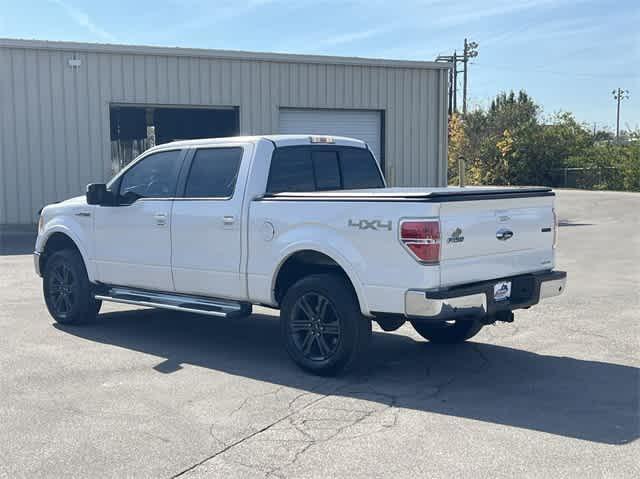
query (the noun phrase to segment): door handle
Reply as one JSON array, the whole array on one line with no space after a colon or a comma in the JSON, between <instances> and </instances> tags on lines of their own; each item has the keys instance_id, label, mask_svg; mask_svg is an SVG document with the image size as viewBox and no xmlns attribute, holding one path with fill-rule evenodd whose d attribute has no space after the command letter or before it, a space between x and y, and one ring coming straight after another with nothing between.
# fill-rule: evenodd
<instances>
[{"instance_id":1,"label":"door handle","mask_svg":"<svg viewBox=\"0 0 640 479\"><path fill-rule=\"evenodd\" d=\"M511 230L503 228L498 230L496 234L496 238L501 241L505 241L513 237L514 233Z\"/></svg>"},{"instance_id":2,"label":"door handle","mask_svg":"<svg viewBox=\"0 0 640 479\"><path fill-rule=\"evenodd\" d=\"M235 222L235 217L233 216L224 216L223 219L223 224L226 226L230 226L234 224Z\"/></svg>"},{"instance_id":3,"label":"door handle","mask_svg":"<svg viewBox=\"0 0 640 479\"><path fill-rule=\"evenodd\" d=\"M167 221L167 215L163 213L156 213L154 216L155 221L157 225L163 226L166 225Z\"/></svg>"}]
</instances>

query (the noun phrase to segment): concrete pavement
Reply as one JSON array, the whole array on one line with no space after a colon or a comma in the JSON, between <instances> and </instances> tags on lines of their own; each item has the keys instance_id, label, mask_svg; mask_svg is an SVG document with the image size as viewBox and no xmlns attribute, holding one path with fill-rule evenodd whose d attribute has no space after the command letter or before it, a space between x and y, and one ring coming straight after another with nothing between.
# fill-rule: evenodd
<instances>
[{"instance_id":1,"label":"concrete pavement","mask_svg":"<svg viewBox=\"0 0 640 479\"><path fill-rule=\"evenodd\" d=\"M366 368L339 379L318 378L301 372L290 362L280 343L275 311L258 308L254 316L240 320L215 319L169 312L105 305L99 323L86 327L56 326L45 309L29 252L32 245L6 235L0 243L0 477L387 477L640 477L639 406L640 370L640 194L604 192L559 191L557 205L562 222L557 267L570 273L567 294L517 314L515 323L487 327L469 343L447 348L425 342L407 324L392 334L376 329Z\"/></svg>"}]
</instances>

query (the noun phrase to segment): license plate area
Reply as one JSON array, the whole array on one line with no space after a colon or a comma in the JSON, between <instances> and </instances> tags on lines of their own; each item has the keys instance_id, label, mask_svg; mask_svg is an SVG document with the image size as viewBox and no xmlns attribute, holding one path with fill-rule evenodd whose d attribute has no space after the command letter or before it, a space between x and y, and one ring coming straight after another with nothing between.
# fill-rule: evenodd
<instances>
[{"instance_id":1,"label":"license plate area","mask_svg":"<svg viewBox=\"0 0 640 479\"><path fill-rule=\"evenodd\" d=\"M511 297L512 285L512 281L502 281L495 284L493 290L493 297L495 302L508 301Z\"/></svg>"}]
</instances>

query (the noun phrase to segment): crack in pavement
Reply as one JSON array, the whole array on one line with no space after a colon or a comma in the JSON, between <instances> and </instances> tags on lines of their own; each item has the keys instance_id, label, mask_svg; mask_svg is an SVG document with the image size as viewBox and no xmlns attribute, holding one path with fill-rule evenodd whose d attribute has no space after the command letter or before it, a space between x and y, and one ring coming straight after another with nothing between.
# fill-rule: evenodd
<instances>
[{"instance_id":1,"label":"crack in pavement","mask_svg":"<svg viewBox=\"0 0 640 479\"><path fill-rule=\"evenodd\" d=\"M268 472L266 477L274 477L281 478L285 477L276 473L295 464L310 448L319 444L327 443L333 440L343 432L359 424L378 413L385 412L388 410L393 410L395 406L395 398L393 398L392 403L381 411L375 409L363 410L357 410L361 416L354 421L342 420L349 423L335 429L333 433L322 439L316 439L306 431L298 426L304 426L310 422L322 422L337 421L333 418L315 419L304 419L298 423L289 421L293 427L310 440L300 450L295 453L293 458L288 463L282 464ZM329 410L334 411L338 410L352 412L354 411L343 408L329 408ZM363 436L368 434L349 436L351 437L342 439L351 439ZM358 392L352 391L346 392L351 396L359 394ZM397 425L397 412L394 416L394 421L393 425ZM316 428L316 430L321 429L331 430L333 428Z\"/></svg>"},{"instance_id":2,"label":"crack in pavement","mask_svg":"<svg viewBox=\"0 0 640 479\"><path fill-rule=\"evenodd\" d=\"M400 409L399 402L401 397L420 396L425 400L436 398L449 386L463 376L480 374L490 366L489 359L479 345L473 344L470 350L482 359L476 367L454 374L435 384L419 384L415 390L392 393L376 388L372 381L372 371L376 372L375 378L379 380L381 371L390 368L383 362L369 369L368 374L352 379L346 384L339 384L330 391L324 394L316 392L331 385L331 381L320 382L311 390L302 392L289 400L287 406L288 413L265 426L230 443L211 455L185 469L171 478L177 478L197 469L207 463L254 438L261 443L288 444L284 451L291 454L287 458L275 456L268 459L262 456L268 463L247 464L234 457L225 457L224 461L234 463L260 472L268 477L278 478L282 476L284 470L296 464L312 447L338 440L351 440L386 431L398 425ZM286 388L281 386L271 391L246 398L229 414L232 416L248 406L255 399L277 394ZM392 419L369 424L363 429L357 427L377 415L382 416L390 413ZM321 395L296 409L296 403L303 397L317 394ZM337 404L324 406L318 410L314 407L332 397L336 398ZM425 365L423 381L427 381L433 376L431 367ZM268 437L284 434L288 430L297 432L298 437ZM377 405L370 408L364 407L362 401L369 401ZM314 412L310 417L304 415L313 408ZM432 389L428 394L424 395L426 386ZM349 407L349 402L355 402L354 407ZM353 428L352 435L346 432ZM386 387L394 387L392 383ZM271 452L277 453L278 449Z\"/></svg>"},{"instance_id":3,"label":"crack in pavement","mask_svg":"<svg viewBox=\"0 0 640 479\"><path fill-rule=\"evenodd\" d=\"M250 401L255 400L266 397L272 395L276 395L280 392L286 388L284 386L280 386L273 390L253 396L249 396L244 399L238 407L233 410L229 413L229 417L233 416L245 407Z\"/></svg>"},{"instance_id":4,"label":"crack in pavement","mask_svg":"<svg viewBox=\"0 0 640 479\"><path fill-rule=\"evenodd\" d=\"M288 419L299 412L313 405L323 399L331 395L336 391L334 391L313 400L301 408L293 411L262 428L227 445L215 453L196 463L172 476L171 479L174 479L180 477L222 454L252 438L267 431L276 425ZM307 394L311 394L313 392L305 392L293 399L290 404L295 402L296 399Z\"/></svg>"},{"instance_id":5,"label":"crack in pavement","mask_svg":"<svg viewBox=\"0 0 640 479\"><path fill-rule=\"evenodd\" d=\"M488 358L484 352L480 349L478 344L473 344L472 346L472 350L476 352L481 358L483 360L483 364L478 368L479 369L473 372L476 374L478 374L489 368L490 362Z\"/></svg>"},{"instance_id":6,"label":"crack in pavement","mask_svg":"<svg viewBox=\"0 0 640 479\"><path fill-rule=\"evenodd\" d=\"M293 417L302 413L322 401L335 396L339 392L343 392L349 396L339 395L340 400L350 397L359 397L363 399L372 395L371 391L342 391L347 385L343 385L335 388L330 392L311 401L300 408L293 409L286 415L226 446L215 453L171 477L178 478L194 470L221 455L241 445L247 441L269 431L285 431L290 428L302 435L302 439L281 439L269 438L257 440L265 442L281 442L300 443L302 447L294 453L293 458L272 468L266 469L257 465L243 463L233 458L224 459L227 461L236 463L273 477L280 477L277 472L296 463L312 446L331 441L348 429L361 423L376 414L395 409L395 397L384 393L374 393L378 398L372 401L377 404L381 402L380 398L386 398L389 404L384 406L382 410L377 408L367 409L351 409L347 407L339 407L334 410L330 405L322 409L331 412L338 411L357 414L356 419L347 419L332 417L319 418L315 417L307 417L296 421ZM342 422L346 423L336 427L322 428L313 428L311 424L320 423ZM289 403L290 409L301 397L318 393L304 392L291 399ZM385 430L397 424L397 409L393 421L389 424L381 425ZM275 427L283 423L287 425L283 430ZM324 437L314 437L314 432L319 433ZM322 433L324 431L332 431L327 435ZM358 437L366 434L360 434L353 437Z\"/></svg>"}]
</instances>

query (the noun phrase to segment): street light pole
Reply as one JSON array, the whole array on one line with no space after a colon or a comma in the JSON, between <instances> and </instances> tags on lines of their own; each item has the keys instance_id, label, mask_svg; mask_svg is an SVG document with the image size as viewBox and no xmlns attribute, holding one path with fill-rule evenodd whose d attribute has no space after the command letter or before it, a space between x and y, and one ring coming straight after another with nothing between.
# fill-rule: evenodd
<instances>
[{"instance_id":1,"label":"street light pole","mask_svg":"<svg viewBox=\"0 0 640 479\"><path fill-rule=\"evenodd\" d=\"M464 40L464 45L463 62L464 66L463 85L463 115L466 115L467 111L467 87L468 67L468 63L469 59L477 56L478 54L477 47L478 49L478 43L473 41L469 42L466 37Z\"/></svg>"},{"instance_id":2,"label":"street light pole","mask_svg":"<svg viewBox=\"0 0 640 479\"><path fill-rule=\"evenodd\" d=\"M467 37L464 40L464 51L463 62L464 66L463 79L463 115L466 115L467 111L467 81L468 59L468 46Z\"/></svg>"}]
</instances>

